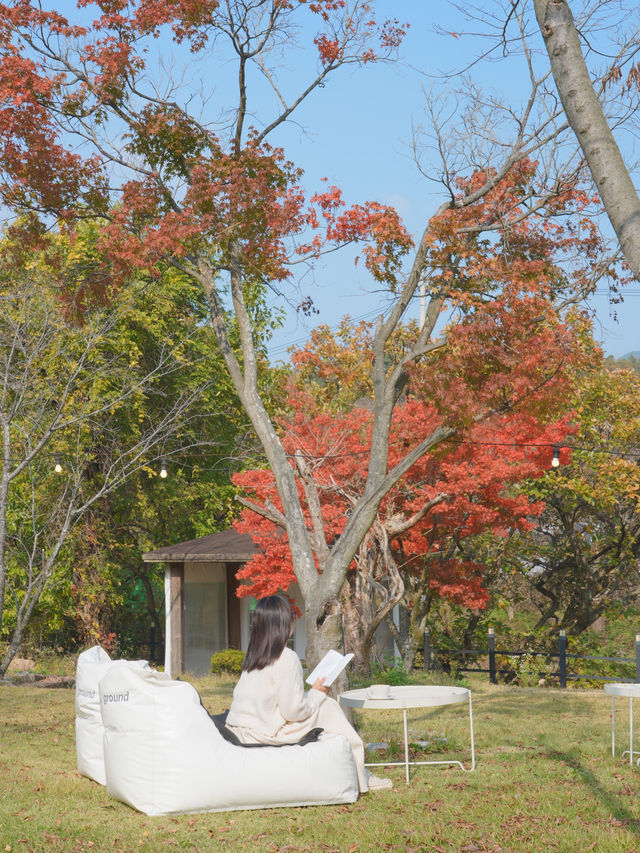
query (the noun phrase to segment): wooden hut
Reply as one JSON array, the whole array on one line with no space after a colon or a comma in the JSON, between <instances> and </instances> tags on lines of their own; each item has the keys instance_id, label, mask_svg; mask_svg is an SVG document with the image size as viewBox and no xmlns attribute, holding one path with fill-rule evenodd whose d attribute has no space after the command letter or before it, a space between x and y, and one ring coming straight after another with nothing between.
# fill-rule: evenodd
<instances>
[{"instance_id":1,"label":"wooden hut","mask_svg":"<svg viewBox=\"0 0 640 853\"><path fill-rule=\"evenodd\" d=\"M237 571L260 550L250 536L231 530L221 532L147 552L141 556L145 562L165 562L165 609L166 613L165 650L165 669L173 678L186 671L199 675L209 672L211 654L229 647L247 650L252 612L256 600L251 597L238 598L236 593L238 588ZM304 621L298 619L294 636L294 648L301 658L305 656L306 645ZM299 602L299 594L295 585L286 592L290 597Z\"/></svg>"}]
</instances>

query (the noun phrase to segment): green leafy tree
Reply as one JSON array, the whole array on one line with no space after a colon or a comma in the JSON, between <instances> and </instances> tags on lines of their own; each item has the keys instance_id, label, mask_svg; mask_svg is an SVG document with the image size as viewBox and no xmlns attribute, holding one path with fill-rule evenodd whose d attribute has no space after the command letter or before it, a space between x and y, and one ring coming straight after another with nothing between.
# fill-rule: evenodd
<instances>
[{"instance_id":1,"label":"green leafy tree","mask_svg":"<svg viewBox=\"0 0 640 853\"><path fill-rule=\"evenodd\" d=\"M49 242L46 253L34 254L17 267L11 244L4 244L13 261L0 268L0 429L3 443L0 476L0 628L9 645L0 666L1 675L14 656L34 614L39 614L39 630L75 628L83 641L110 640L118 607L130 612L138 591L150 620L160 607L157 581L137 568L140 552L159 534L170 541L194 530L193 516L199 516L201 524L224 523L229 515L228 462L243 451L236 443L246 424L217 358L212 331L203 321L203 298L190 279L173 272L160 281L138 276L106 299L96 269L91 227L69 244L64 235ZM173 475L164 482L158 476L160 458L166 458ZM71 289L81 266L83 287ZM176 503L182 503L183 513L175 513Z\"/></svg>"},{"instance_id":2,"label":"green leafy tree","mask_svg":"<svg viewBox=\"0 0 640 853\"><path fill-rule=\"evenodd\" d=\"M528 485L526 492L533 499L544 502L545 508L533 532L517 539L511 551L513 564L523 571L533 591L540 613L537 627L552 626L574 634L583 632L615 602L626 604L636 601L640 590L638 563L640 552L640 379L633 370L609 369L603 366L580 377L580 386L574 402L577 428L568 448L560 448L560 465L541 479Z\"/></svg>"}]
</instances>

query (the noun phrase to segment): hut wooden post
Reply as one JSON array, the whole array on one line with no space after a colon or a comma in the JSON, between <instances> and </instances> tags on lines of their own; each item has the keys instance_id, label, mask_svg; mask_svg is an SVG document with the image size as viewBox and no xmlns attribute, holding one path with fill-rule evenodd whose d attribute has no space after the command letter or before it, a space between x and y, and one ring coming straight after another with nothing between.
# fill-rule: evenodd
<instances>
[{"instance_id":1,"label":"hut wooden post","mask_svg":"<svg viewBox=\"0 0 640 853\"><path fill-rule=\"evenodd\" d=\"M166 642L167 646L167 651L165 667L169 672L170 677L175 678L183 672L184 666L184 563L169 563L167 570L166 608L167 620Z\"/></svg>"}]
</instances>

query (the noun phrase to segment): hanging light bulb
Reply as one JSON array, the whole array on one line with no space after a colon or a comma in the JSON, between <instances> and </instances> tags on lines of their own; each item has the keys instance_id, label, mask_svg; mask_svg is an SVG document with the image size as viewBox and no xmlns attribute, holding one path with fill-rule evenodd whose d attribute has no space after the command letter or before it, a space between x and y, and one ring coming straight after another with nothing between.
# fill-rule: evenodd
<instances>
[{"instance_id":1,"label":"hanging light bulb","mask_svg":"<svg viewBox=\"0 0 640 853\"><path fill-rule=\"evenodd\" d=\"M166 458L163 457L161 460L160 467L160 476L163 480L164 479L168 476Z\"/></svg>"},{"instance_id":2,"label":"hanging light bulb","mask_svg":"<svg viewBox=\"0 0 640 853\"><path fill-rule=\"evenodd\" d=\"M560 466L560 462L559 453L560 449L559 445L554 445L553 450L553 455L551 463L552 467L556 468Z\"/></svg>"},{"instance_id":3,"label":"hanging light bulb","mask_svg":"<svg viewBox=\"0 0 640 853\"><path fill-rule=\"evenodd\" d=\"M55 472L59 474L62 473L63 468L62 467L61 456L61 452L55 452L54 456L55 462L54 468Z\"/></svg>"}]
</instances>

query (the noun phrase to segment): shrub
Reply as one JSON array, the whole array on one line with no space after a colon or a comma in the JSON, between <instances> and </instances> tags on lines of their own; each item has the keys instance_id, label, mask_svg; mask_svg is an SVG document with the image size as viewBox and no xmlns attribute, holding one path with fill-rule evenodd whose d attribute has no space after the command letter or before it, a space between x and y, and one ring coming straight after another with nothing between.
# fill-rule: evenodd
<instances>
[{"instance_id":1,"label":"shrub","mask_svg":"<svg viewBox=\"0 0 640 853\"><path fill-rule=\"evenodd\" d=\"M507 658L507 661L513 671L513 678L518 685L526 687L534 687L539 685L541 680L545 681L544 671L548 670L551 665L550 658L545 656L532 653L526 653L519 655L514 655Z\"/></svg>"},{"instance_id":2,"label":"shrub","mask_svg":"<svg viewBox=\"0 0 640 853\"><path fill-rule=\"evenodd\" d=\"M236 675L240 675L245 655L243 651L236 649L225 649L212 655L210 669L211 673L227 673Z\"/></svg>"},{"instance_id":3,"label":"shrub","mask_svg":"<svg viewBox=\"0 0 640 853\"><path fill-rule=\"evenodd\" d=\"M372 664L371 671L372 681L375 683L382 683L395 686L414 684L415 682L409 675L401 663L385 666L378 664Z\"/></svg>"}]
</instances>

